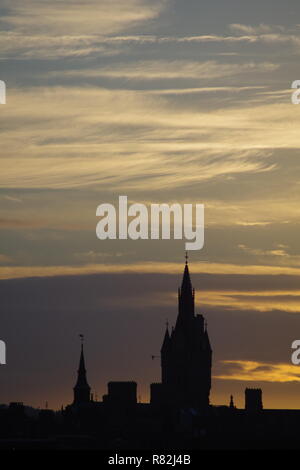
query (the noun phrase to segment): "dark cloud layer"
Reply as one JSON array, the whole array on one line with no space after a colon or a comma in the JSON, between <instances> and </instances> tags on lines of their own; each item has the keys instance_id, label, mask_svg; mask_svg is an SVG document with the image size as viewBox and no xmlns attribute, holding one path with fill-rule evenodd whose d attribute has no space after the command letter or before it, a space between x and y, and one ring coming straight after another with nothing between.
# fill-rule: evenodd
<instances>
[{"instance_id":1,"label":"dark cloud layer","mask_svg":"<svg viewBox=\"0 0 300 470\"><path fill-rule=\"evenodd\" d=\"M106 382L111 379L135 379L140 385L140 392L146 399L149 382L159 380L160 365L158 360L151 361L151 354L159 354L166 318L173 324L177 314L176 289L180 282L180 275L106 275L61 277L46 279L20 279L0 282L1 316L1 334L7 343L8 353L8 365L2 369L3 379L0 400L4 402L11 398L22 400L38 405L49 399L56 406L71 399L73 384L77 366L79 344L77 337L80 332L86 334L86 350L89 378L92 386L99 394L104 393ZM286 279L281 276L263 277L252 277L193 275L193 282L197 290L198 310L207 317L214 356L213 374L218 375L226 373L227 368L222 361L227 360L254 361L272 364L290 363L291 345L300 326L300 313L287 314L283 311L258 312L253 310L233 310L215 306L202 306L210 289L274 289L285 286L297 288L297 279ZM225 400L228 387L223 380L216 380L213 388L215 400ZM240 397L245 386L244 381L239 381ZM269 392L276 392L278 384L274 383ZM175 295L166 305L165 301L169 294Z\"/></svg>"}]
</instances>

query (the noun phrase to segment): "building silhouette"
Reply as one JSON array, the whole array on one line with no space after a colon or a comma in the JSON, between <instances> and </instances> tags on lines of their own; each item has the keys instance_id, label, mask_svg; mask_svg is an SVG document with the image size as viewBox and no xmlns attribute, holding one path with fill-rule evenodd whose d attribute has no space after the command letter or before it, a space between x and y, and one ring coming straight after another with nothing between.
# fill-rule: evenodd
<instances>
[{"instance_id":1,"label":"building silhouette","mask_svg":"<svg viewBox=\"0 0 300 470\"><path fill-rule=\"evenodd\" d=\"M186 261L181 287L178 290L178 314L175 328L172 328L171 335L167 324L166 330L161 350L161 372L162 380L161 384L154 384L151 388L151 402L171 403L171 405L181 408L195 408L203 411L207 409L209 405L209 397L211 386L212 350L211 348L206 325L203 316L199 314L195 315L195 291L192 285L189 272L188 262Z\"/></svg>"},{"instance_id":2,"label":"building silhouette","mask_svg":"<svg viewBox=\"0 0 300 470\"><path fill-rule=\"evenodd\" d=\"M245 393L245 410L249 412L258 412L262 410L263 409L262 396L262 390L260 389L254 389L246 388Z\"/></svg>"},{"instance_id":3,"label":"building silhouette","mask_svg":"<svg viewBox=\"0 0 300 470\"><path fill-rule=\"evenodd\" d=\"M0 406L0 449L36 448L71 449L167 449L171 450L196 449L205 449L300 448L298 433L300 418L300 410L275 410L263 408L262 390L257 388L245 388L245 409L237 409L231 394L228 405L216 406L210 403L212 352L206 324L203 315L195 313L195 292L191 282L188 263L186 258L181 286L178 291L178 313L175 325L170 331L167 323L161 349L161 382L150 384L150 403L139 403L137 399L137 383L132 381L110 381L102 401L94 400L87 377L82 334L78 371L76 383L73 389L73 402L57 412L47 409L35 410L20 403L12 403L8 406Z\"/></svg>"}]
</instances>

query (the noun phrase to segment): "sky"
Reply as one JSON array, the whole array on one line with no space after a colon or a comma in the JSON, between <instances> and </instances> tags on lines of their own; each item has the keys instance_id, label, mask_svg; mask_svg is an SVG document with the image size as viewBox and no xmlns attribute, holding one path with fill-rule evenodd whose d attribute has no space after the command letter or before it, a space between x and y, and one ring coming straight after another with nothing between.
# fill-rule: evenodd
<instances>
[{"instance_id":1,"label":"sky","mask_svg":"<svg viewBox=\"0 0 300 470\"><path fill-rule=\"evenodd\" d=\"M84 334L88 381L100 401L109 380L136 380L141 401L149 400L149 383L160 381L160 363L150 356L159 354L167 318L174 325L177 313L177 292L184 266L184 241L175 240L97 240L96 235L96 207L103 202L117 205L119 195L127 195L129 202L205 204L205 244L203 250L189 252L191 278L196 291L197 311L206 317L213 350L212 404L228 404L231 393L238 407L243 407L245 387L262 387L265 408L300 408L300 367L291 363L291 343L300 336L299 157L300 108L291 103L291 83L300 78L300 3L296 0L254 0L250 3L233 0L153 0L0 0L0 77L7 85L7 104L0 106L1 129L0 216L0 338L7 343L7 364L0 367L0 403L19 400L34 406L58 408L71 402L79 356L79 333Z\"/></svg>"}]
</instances>

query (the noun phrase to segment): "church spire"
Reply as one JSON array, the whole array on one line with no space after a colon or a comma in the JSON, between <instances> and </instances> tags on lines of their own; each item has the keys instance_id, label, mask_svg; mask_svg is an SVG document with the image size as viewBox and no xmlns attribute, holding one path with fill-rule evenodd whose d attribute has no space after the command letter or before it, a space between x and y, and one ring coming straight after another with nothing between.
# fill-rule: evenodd
<instances>
[{"instance_id":1,"label":"church spire","mask_svg":"<svg viewBox=\"0 0 300 470\"><path fill-rule=\"evenodd\" d=\"M207 330L203 315L199 314L195 315L194 297L194 290L191 281L189 270L188 257L186 253L182 281L178 291L178 314L175 327L170 333L167 325L161 350L161 367L162 383L160 395L161 403L178 409L187 408L194 408L198 410L207 410L209 405L209 397L211 385L211 369L212 353ZM153 400L156 399L153 395Z\"/></svg>"},{"instance_id":2,"label":"church spire","mask_svg":"<svg viewBox=\"0 0 300 470\"><path fill-rule=\"evenodd\" d=\"M77 383L86 383L86 372L84 355L83 346L83 342L81 345L81 350L79 366L78 373L78 378Z\"/></svg>"},{"instance_id":3,"label":"church spire","mask_svg":"<svg viewBox=\"0 0 300 470\"><path fill-rule=\"evenodd\" d=\"M90 402L90 387L87 381L85 363L84 353L83 346L83 340L84 338L82 334L80 334L81 344L81 350L80 357L77 380L76 384L74 388L74 403L79 404L86 403Z\"/></svg>"},{"instance_id":4,"label":"church spire","mask_svg":"<svg viewBox=\"0 0 300 470\"><path fill-rule=\"evenodd\" d=\"M188 255L186 251L185 258L185 265L183 277L181 286L181 290L192 290L192 286L190 278L188 263Z\"/></svg>"},{"instance_id":5,"label":"church spire","mask_svg":"<svg viewBox=\"0 0 300 470\"><path fill-rule=\"evenodd\" d=\"M176 326L184 324L190 318L194 317L194 289L193 289L190 277L187 251L185 257L185 264L183 276L181 286L178 292L178 304L179 314L177 320Z\"/></svg>"}]
</instances>

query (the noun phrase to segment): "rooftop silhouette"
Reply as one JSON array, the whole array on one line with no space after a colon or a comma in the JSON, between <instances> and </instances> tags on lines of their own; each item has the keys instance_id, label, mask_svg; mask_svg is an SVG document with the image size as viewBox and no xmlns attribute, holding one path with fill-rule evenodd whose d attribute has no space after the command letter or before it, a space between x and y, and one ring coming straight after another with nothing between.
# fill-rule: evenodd
<instances>
[{"instance_id":1,"label":"rooftop silhouette","mask_svg":"<svg viewBox=\"0 0 300 470\"><path fill-rule=\"evenodd\" d=\"M186 257L181 285L178 290L178 313L175 326L170 329L167 321L160 352L161 368L161 382L150 384L151 399L149 403L139 403L137 399L137 383L132 381L109 381L108 390L101 401L95 400L88 382L84 351L84 336L79 334L81 342L76 384L73 389L74 395L73 402L58 412L46 409L34 411L20 403L13 403L0 409L0 448L20 447L24 441L24 447L81 448L111 449L118 448L144 449L163 448L181 449L188 448L262 448L266 447L283 448L298 447L298 427L300 420L300 410L268 410L263 408L262 389L245 388L245 409L237 409L231 394L228 405L216 406L210 403L212 351L206 322L203 315L195 312L195 293L190 276L188 258Z\"/></svg>"}]
</instances>

